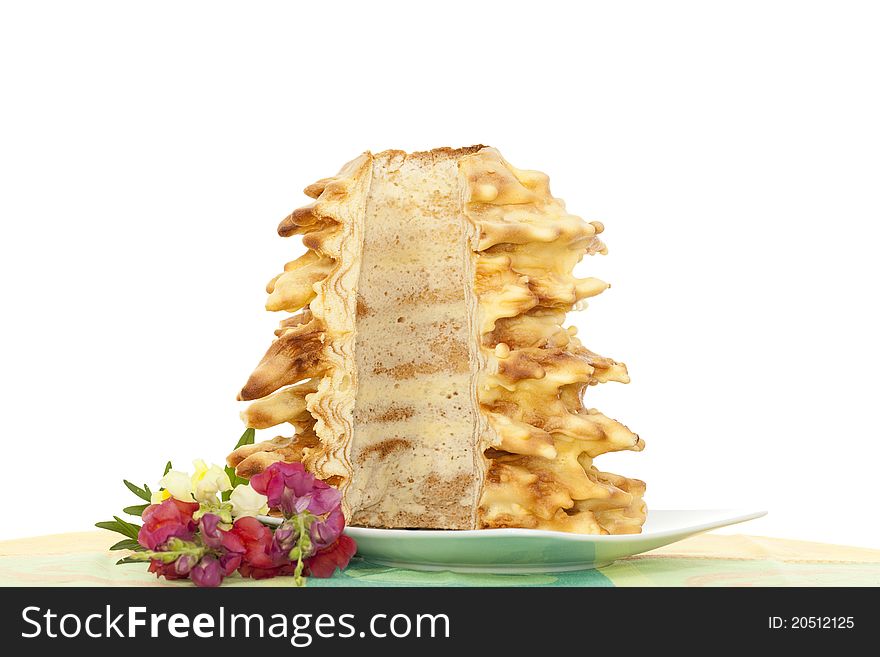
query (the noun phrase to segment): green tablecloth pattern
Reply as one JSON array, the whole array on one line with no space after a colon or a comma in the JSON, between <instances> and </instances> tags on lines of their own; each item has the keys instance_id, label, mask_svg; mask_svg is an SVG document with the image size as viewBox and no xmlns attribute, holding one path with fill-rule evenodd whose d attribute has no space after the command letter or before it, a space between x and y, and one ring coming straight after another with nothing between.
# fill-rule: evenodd
<instances>
[{"instance_id":1,"label":"green tablecloth pattern","mask_svg":"<svg viewBox=\"0 0 880 657\"><path fill-rule=\"evenodd\" d=\"M880 550L738 535L708 534L694 537L652 552L622 560L600 569L560 573L515 575L463 574L447 572L422 572L381 566L356 557L347 569L331 578L310 580L308 586L566 586L589 587L642 586L880 586ZM167 582L147 573L143 564L114 565L120 554L106 550L116 539L108 532L95 531L83 533L57 535L0 542L0 586L192 586L186 582ZM227 579L223 586L291 586L289 578L254 581L234 576Z\"/></svg>"}]
</instances>

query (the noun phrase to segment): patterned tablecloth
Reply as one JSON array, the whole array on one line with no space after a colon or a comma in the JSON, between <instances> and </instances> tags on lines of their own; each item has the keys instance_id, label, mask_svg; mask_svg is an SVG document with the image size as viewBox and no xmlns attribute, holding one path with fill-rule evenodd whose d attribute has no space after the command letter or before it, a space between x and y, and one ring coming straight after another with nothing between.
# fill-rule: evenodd
<instances>
[{"instance_id":1,"label":"patterned tablecloth","mask_svg":"<svg viewBox=\"0 0 880 657\"><path fill-rule=\"evenodd\" d=\"M499 575L420 572L379 566L355 557L348 569L327 580L311 579L308 586L578 586L601 587L624 586L880 586L880 550L820 544L752 536L703 534L645 554L618 561L601 569L552 574ZM114 565L121 553L106 550L117 539L109 532L90 532L55 535L0 542L0 586L143 586L192 585L188 583L159 581L141 564ZM290 586L289 578L255 581L233 576L223 586Z\"/></svg>"}]
</instances>

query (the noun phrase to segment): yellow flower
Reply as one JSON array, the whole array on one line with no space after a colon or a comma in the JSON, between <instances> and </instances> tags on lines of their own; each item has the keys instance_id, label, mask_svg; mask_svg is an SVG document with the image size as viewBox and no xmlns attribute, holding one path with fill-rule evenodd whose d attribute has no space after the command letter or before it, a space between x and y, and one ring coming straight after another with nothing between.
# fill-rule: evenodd
<instances>
[{"instance_id":1,"label":"yellow flower","mask_svg":"<svg viewBox=\"0 0 880 657\"><path fill-rule=\"evenodd\" d=\"M195 472L191 478L192 492L197 501L208 504L217 503L217 495L232 488L230 480L224 469L217 465L208 466L202 459L194 460Z\"/></svg>"},{"instance_id":2,"label":"yellow flower","mask_svg":"<svg viewBox=\"0 0 880 657\"><path fill-rule=\"evenodd\" d=\"M160 504L166 499L170 498L171 496L167 489L163 489L156 491L152 492L151 499L151 504Z\"/></svg>"},{"instance_id":3,"label":"yellow flower","mask_svg":"<svg viewBox=\"0 0 880 657\"><path fill-rule=\"evenodd\" d=\"M191 477L191 481L193 489L205 476L209 469L205 461L201 459L197 459L192 462L196 470Z\"/></svg>"}]
</instances>

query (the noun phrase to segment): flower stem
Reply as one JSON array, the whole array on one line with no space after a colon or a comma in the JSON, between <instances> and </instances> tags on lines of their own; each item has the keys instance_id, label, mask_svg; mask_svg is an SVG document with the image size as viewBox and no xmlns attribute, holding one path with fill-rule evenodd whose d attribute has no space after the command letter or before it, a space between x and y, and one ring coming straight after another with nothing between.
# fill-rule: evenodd
<instances>
[{"instance_id":1,"label":"flower stem","mask_svg":"<svg viewBox=\"0 0 880 657\"><path fill-rule=\"evenodd\" d=\"M149 561L155 559L167 564L175 561L182 556L193 556L197 562L206 553L207 548L203 546L181 540L176 538L171 538L168 543L168 549L160 551L145 550L132 553L129 558L135 561Z\"/></svg>"},{"instance_id":2,"label":"flower stem","mask_svg":"<svg viewBox=\"0 0 880 657\"><path fill-rule=\"evenodd\" d=\"M297 549L297 561L293 576L294 580L296 586L304 586L304 580L302 576L303 567L304 567L303 557L310 548L310 537L305 522L306 515L311 519L311 514L305 513L300 513L295 516L298 530Z\"/></svg>"}]
</instances>

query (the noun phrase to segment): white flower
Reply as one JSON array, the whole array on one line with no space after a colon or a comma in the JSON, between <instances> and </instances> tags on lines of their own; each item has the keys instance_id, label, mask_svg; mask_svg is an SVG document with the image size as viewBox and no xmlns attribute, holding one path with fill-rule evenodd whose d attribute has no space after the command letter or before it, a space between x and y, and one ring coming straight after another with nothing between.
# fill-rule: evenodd
<instances>
[{"instance_id":1,"label":"white flower","mask_svg":"<svg viewBox=\"0 0 880 657\"><path fill-rule=\"evenodd\" d=\"M208 466L203 460L199 459L194 461L195 472L191 475L181 471L171 470L163 476L159 483L160 487L165 489L153 493L151 503L160 503L169 497L188 503L198 502L209 507L217 507L220 503L219 494L232 488L230 480L224 469L217 465Z\"/></svg>"},{"instance_id":2,"label":"white flower","mask_svg":"<svg viewBox=\"0 0 880 657\"><path fill-rule=\"evenodd\" d=\"M204 461L199 459L193 462L196 470L191 479L192 490L196 501L206 504L218 504L217 495L232 488L230 480L224 469L217 465L208 466Z\"/></svg>"},{"instance_id":3,"label":"white flower","mask_svg":"<svg viewBox=\"0 0 880 657\"><path fill-rule=\"evenodd\" d=\"M233 517L237 518L247 516L265 515L268 512L267 497L255 491L250 484L237 486L233 489L229 501L232 506Z\"/></svg>"},{"instance_id":4,"label":"white flower","mask_svg":"<svg viewBox=\"0 0 880 657\"><path fill-rule=\"evenodd\" d=\"M190 475L181 471L171 470L162 477L159 483L171 496L178 500L185 502L194 502L193 493L193 489Z\"/></svg>"}]
</instances>

